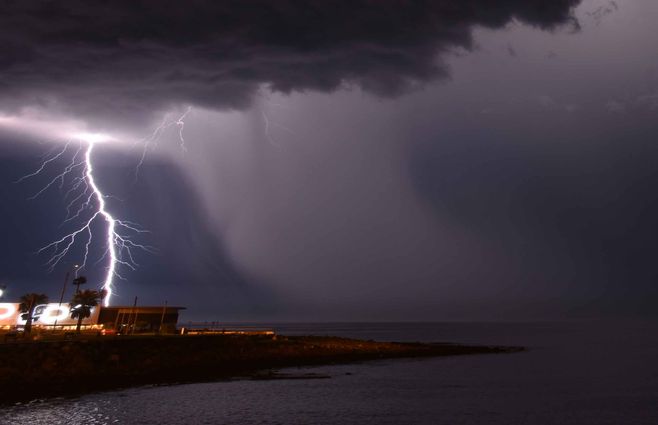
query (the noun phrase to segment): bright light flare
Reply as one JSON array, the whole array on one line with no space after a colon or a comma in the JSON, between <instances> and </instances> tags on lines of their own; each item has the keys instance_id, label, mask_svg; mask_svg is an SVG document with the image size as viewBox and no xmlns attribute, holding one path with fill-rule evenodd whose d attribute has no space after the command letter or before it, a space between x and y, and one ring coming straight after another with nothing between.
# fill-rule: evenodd
<instances>
[{"instance_id":1,"label":"bright light flare","mask_svg":"<svg viewBox=\"0 0 658 425\"><path fill-rule=\"evenodd\" d=\"M28 135L35 138L48 140L59 143L71 141L81 141L93 143L111 141L117 140L114 137L107 134L91 132L87 130L87 125L83 122L76 120L55 120L44 117L36 113L27 111L19 115L4 115L0 114L0 128L11 133L23 135Z\"/></svg>"},{"instance_id":2,"label":"bright light flare","mask_svg":"<svg viewBox=\"0 0 658 425\"><path fill-rule=\"evenodd\" d=\"M70 134L70 139L86 142L92 144L108 142L116 140L115 138L107 134L101 133L78 132Z\"/></svg>"}]
</instances>

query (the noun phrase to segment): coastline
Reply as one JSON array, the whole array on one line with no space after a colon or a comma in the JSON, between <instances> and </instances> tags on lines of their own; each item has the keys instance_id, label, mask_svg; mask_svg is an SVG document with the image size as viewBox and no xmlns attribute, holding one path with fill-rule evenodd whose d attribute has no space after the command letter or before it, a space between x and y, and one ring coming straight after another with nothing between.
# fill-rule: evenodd
<instances>
[{"instance_id":1,"label":"coastline","mask_svg":"<svg viewBox=\"0 0 658 425\"><path fill-rule=\"evenodd\" d=\"M296 336L193 335L187 336L172 335L168 336L152 336L84 337L73 340L16 342L0 344L0 405L40 398L79 395L92 392L140 386L214 381L233 378L278 379L279 374L264 371L288 367L350 363L384 359L434 357L460 355L510 353L524 351L524 347L483 346L442 343L402 343L367 341L335 337Z\"/></svg>"}]
</instances>

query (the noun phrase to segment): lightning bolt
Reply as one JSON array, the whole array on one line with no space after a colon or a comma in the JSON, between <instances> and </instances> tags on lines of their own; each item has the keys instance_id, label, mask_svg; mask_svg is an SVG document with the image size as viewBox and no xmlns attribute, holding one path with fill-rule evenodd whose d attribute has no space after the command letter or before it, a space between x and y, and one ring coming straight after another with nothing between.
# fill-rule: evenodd
<instances>
[{"instance_id":1,"label":"lightning bolt","mask_svg":"<svg viewBox=\"0 0 658 425\"><path fill-rule=\"evenodd\" d=\"M105 252L94 264L107 261L106 272L101 288L107 292L103 304L108 307L114 291L114 278L123 279L121 269L135 270L138 265L134 258L133 252L137 249L153 253L156 249L151 246L135 242L134 238L142 233L150 233L134 222L118 219L109 211L106 200L114 196L103 193L95 178L92 154L96 145L112 138L101 134L81 133L75 136L79 141L76 149L73 141L67 142L61 149L45 159L35 171L15 180L16 184L45 173L72 149L69 162L60 173L51 178L42 188L27 199L34 200L51 188L57 186L61 191L67 183L71 185L63 196L68 201L65 218L61 225L76 221L80 223L72 231L39 249L38 255L50 251L51 255L46 264L51 272L74 247L83 245L83 257L77 272L86 268L91 259L90 252L94 239L93 227L99 222L105 225L102 241ZM137 179L140 168L144 163L147 152L155 147L167 129L174 126L178 127L179 144L182 151L187 152L184 135L185 119L191 110L190 106L177 119L169 120L166 115L161 124L147 137L140 141L143 145L142 152L135 170L135 179Z\"/></svg>"},{"instance_id":2,"label":"lightning bolt","mask_svg":"<svg viewBox=\"0 0 658 425\"><path fill-rule=\"evenodd\" d=\"M271 127L275 126L293 135L295 134L293 131L281 124L273 121L268 116L265 111L261 111L261 115L263 120L263 133L266 140L273 146L280 148L281 146L273 137L271 133Z\"/></svg>"},{"instance_id":3,"label":"lightning bolt","mask_svg":"<svg viewBox=\"0 0 658 425\"><path fill-rule=\"evenodd\" d=\"M71 232L39 249L37 253L52 251L52 255L46 264L51 272L78 242L84 243L84 254L79 270L83 270L89 262L90 250L93 239L92 225L98 221L104 222L106 229L104 241L105 252L98 262L108 257L105 277L101 287L107 293L103 303L108 307L114 291L114 278L124 279L119 272L120 265L135 271L137 264L134 259L133 250L138 249L153 252L153 247L137 243L132 240L134 234L149 233L132 222L116 219L108 210L106 200L109 196L104 194L95 180L92 156L97 141L88 140L84 142L80 142L68 165L38 192L29 199L34 199L58 182L61 189L67 177L72 176L72 183L64 198L74 196L67 206L67 216L64 223L80 217L86 209L90 212L80 225ZM17 182L40 175L54 161L63 155L69 148L71 141L60 152L43 162L37 170L21 178ZM72 210L77 206L77 210L72 215Z\"/></svg>"},{"instance_id":4,"label":"lightning bolt","mask_svg":"<svg viewBox=\"0 0 658 425\"><path fill-rule=\"evenodd\" d=\"M160 125L156 127L152 133L149 136L135 142L133 147L139 144L142 144L142 150L139 161L135 168L134 180L137 181L141 167L145 160L148 151L156 148L160 139L163 135L170 127L177 126L178 130L179 144L180 148L183 153L187 152L184 135L185 119L192 109L189 105L183 114L176 119L172 120L169 119L169 115L165 115Z\"/></svg>"}]
</instances>

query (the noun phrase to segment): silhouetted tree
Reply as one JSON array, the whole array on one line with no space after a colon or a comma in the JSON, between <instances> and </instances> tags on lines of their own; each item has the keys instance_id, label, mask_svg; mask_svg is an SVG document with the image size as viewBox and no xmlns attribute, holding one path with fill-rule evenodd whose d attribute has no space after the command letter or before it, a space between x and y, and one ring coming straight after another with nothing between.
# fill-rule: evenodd
<instances>
[{"instance_id":1,"label":"silhouetted tree","mask_svg":"<svg viewBox=\"0 0 658 425\"><path fill-rule=\"evenodd\" d=\"M72 283L76 286L76 292L77 294L80 290L79 289L80 285L87 283L87 278L84 276L80 276L73 279Z\"/></svg>"},{"instance_id":2,"label":"silhouetted tree","mask_svg":"<svg viewBox=\"0 0 658 425\"><path fill-rule=\"evenodd\" d=\"M25 335L29 335L31 332L33 318L35 309L38 305L48 303L48 298L46 294L29 293L21 296L20 300L19 311L22 313L21 318L26 321L24 328Z\"/></svg>"},{"instance_id":3,"label":"silhouetted tree","mask_svg":"<svg viewBox=\"0 0 658 425\"><path fill-rule=\"evenodd\" d=\"M103 297L103 291L86 290L76 292L70 304L70 313L72 318L77 320L76 332L80 333L82 320L91 316L91 309L99 304L100 301Z\"/></svg>"}]
</instances>

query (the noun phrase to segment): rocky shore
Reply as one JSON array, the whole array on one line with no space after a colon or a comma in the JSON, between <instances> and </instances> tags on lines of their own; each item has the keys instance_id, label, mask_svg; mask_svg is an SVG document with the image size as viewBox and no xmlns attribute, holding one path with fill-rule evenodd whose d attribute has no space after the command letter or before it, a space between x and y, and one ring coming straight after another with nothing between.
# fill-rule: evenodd
<instances>
[{"instance_id":1,"label":"rocky shore","mask_svg":"<svg viewBox=\"0 0 658 425\"><path fill-rule=\"evenodd\" d=\"M80 394L88 392L141 385L208 381L220 379L257 376L267 370L285 367L356 362L377 359L499 353L508 353L524 350L519 347L473 346L448 344L397 343L368 341L331 337L304 337L223 335L173 336L145 336L89 337L66 341L22 341L0 344L0 402L7 403L45 397Z\"/></svg>"}]
</instances>

